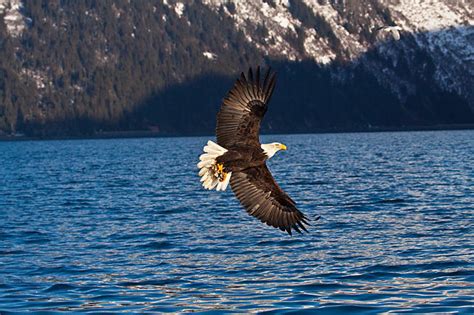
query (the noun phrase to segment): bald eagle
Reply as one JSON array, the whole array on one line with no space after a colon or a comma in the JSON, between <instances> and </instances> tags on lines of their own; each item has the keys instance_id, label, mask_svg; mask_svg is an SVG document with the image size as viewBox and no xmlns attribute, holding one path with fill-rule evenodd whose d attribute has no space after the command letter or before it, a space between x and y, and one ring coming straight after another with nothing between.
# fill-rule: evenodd
<instances>
[{"instance_id":1,"label":"bald eagle","mask_svg":"<svg viewBox=\"0 0 474 315\"><path fill-rule=\"evenodd\" d=\"M199 173L203 187L210 190L225 191L229 184L232 190L248 213L266 224L287 232L291 235L292 229L300 233L302 229L307 232L305 225L309 225L307 217L296 208L296 204L278 185L266 165L266 160L270 159L276 152L287 149L286 145L276 142L262 145L259 140L260 123L266 111L275 86L276 74L269 68L261 80L260 66L255 70L255 77L251 67L246 77L243 72L240 77L224 99L217 117L217 124L216 128L217 144L209 140L204 148L198 164Z\"/></svg>"}]
</instances>

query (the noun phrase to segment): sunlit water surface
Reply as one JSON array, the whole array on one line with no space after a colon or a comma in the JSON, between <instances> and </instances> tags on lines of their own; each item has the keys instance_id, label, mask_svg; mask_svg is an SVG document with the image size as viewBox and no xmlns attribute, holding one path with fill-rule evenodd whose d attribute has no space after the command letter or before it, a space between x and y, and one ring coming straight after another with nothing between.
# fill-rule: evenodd
<instances>
[{"instance_id":1,"label":"sunlit water surface","mask_svg":"<svg viewBox=\"0 0 474 315\"><path fill-rule=\"evenodd\" d=\"M436 312L474 313L474 131L453 131L449 132L420 132L265 136L264 142L278 141L287 144L289 151L278 153L269 164L277 180L309 217L322 216L310 227L310 234L291 236L261 224L243 211L230 190L222 194L201 189L195 164L206 138L182 138L7 142L0 143L0 313L12 311L170 312L219 311L251 312L255 311L286 312L317 309L322 313Z\"/></svg>"}]
</instances>

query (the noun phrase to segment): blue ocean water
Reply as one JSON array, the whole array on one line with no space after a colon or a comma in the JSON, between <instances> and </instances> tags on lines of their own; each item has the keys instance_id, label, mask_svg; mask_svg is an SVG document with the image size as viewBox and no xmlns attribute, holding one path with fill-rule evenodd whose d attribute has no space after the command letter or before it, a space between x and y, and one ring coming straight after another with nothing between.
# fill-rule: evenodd
<instances>
[{"instance_id":1,"label":"blue ocean water","mask_svg":"<svg viewBox=\"0 0 474 315\"><path fill-rule=\"evenodd\" d=\"M189 312L204 311L267 312L317 311L321 313L440 312L474 313L474 131L419 132L263 136L265 142L280 141L290 149L277 155L268 163L277 180L309 217L322 216L310 228L310 234L291 236L266 226L246 214L230 190L223 193L204 191L200 185L195 163L207 138L171 138L16 142L0 142L0 313L32 311L149 312Z\"/></svg>"}]
</instances>

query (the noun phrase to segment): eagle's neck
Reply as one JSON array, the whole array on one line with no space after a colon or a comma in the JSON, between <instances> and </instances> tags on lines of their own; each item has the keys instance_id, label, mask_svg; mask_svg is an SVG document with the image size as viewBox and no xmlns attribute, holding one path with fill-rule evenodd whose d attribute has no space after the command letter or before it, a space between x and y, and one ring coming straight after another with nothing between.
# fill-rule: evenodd
<instances>
[{"instance_id":1,"label":"eagle's neck","mask_svg":"<svg viewBox=\"0 0 474 315\"><path fill-rule=\"evenodd\" d=\"M261 144L261 147L265 154L267 155L268 159L272 158L279 149L272 143L270 144Z\"/></svg>"}]
</instances>

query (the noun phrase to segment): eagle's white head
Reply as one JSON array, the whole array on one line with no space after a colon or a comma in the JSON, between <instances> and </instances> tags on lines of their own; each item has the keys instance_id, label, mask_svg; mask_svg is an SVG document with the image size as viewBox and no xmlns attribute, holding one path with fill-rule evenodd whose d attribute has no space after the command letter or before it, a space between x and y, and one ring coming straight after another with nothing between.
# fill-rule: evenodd
<instances>
[{"instance_id":1,"label":"eagle's white head","mask_svg":"<svg viewBox=\"0 0 474 315\"><path fill-rule=\"evenodd\" d=\"M264 152L268 157L268 159L269 159L274 156L274 154L278 151L283 150L287 150L287 149L286 145L276 142L272 143L266 144L261 144L261 147Z\"/></svg>"}]
</instances>

